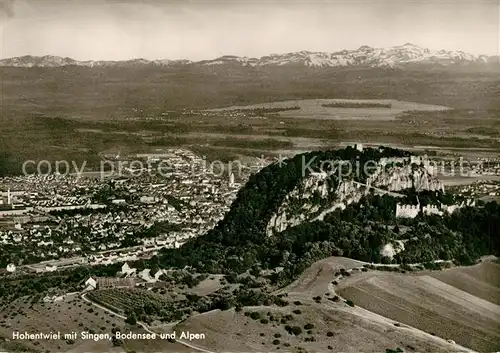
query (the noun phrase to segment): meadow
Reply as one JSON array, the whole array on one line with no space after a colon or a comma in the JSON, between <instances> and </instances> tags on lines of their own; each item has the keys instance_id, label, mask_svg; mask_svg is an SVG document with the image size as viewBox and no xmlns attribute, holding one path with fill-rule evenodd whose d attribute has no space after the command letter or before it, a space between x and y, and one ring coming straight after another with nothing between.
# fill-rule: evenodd
<instances>
[{"instance_id":1,"label":"meadow","mask_svg":"<svg viewBox=\"0 0 500 353\"><path fill-rule=\"evenodd\" d=\"M226 111L246 109L283 109L291 107L297 107L300 109L289 109L276 113L281 117L323 120L394 120L399 114L409 111L437 111L448 110L448 107L442 106L394 100L372 100L322 99L302 99L304 100L281 101L258 104L243 106L233 106L220 109L210 110L213 111Z\"/></svg>"},{"instance_id":2,"label":"meadow","mask_svg":"<svg viewBox=\"0 0 500 353\"><path fill-rule=\"evenodd\" d=\"M428 333L453 341L463 346L480 351L494 351L500 349L500 307L498 303L498 277L500 273L500 266L494 263L486 262L472 267L457 268L423 274L407 275L388 273L375 275L369 274L360 274L357 280L348 281L339 287L338 293L363 308L401 323L412 326ZM496 277L496 281L489 280Z\"/></svg>"}]
</instances>

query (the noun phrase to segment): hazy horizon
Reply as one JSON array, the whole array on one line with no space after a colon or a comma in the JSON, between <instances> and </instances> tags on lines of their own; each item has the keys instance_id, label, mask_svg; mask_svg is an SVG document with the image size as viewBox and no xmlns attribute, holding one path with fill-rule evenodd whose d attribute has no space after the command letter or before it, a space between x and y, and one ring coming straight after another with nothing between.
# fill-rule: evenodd
<instances>
[{"instance_id":1,"label":"hazy horizon","mask_svg":"<svg viewBox=\"0 0 500 353\"><path fill-rule=\"evenodd\" d=\"M356 49L365 44L377 48L401 45L408 42L431 49L460 50L474 54L498 55L500 51L500 0L459 1L413 0L358 1L245 1L214 0L210 1L110 0L0 0L0 58L28 55L52 55L84 60L173 59L205 60L227 55L254 57L305 50L310 51L335 52L345 49Z\"/></svg>"}]
</instances>

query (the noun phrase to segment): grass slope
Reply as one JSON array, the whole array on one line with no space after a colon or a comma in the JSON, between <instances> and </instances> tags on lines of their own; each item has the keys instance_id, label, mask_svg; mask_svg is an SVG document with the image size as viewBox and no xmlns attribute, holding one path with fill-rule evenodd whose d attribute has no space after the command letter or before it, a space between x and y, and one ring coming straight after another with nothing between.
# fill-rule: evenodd
<instances>
[{"instance_id":1,"label":"grass slope","mask_svg":"<svg viewBox=\"0 0 500 353\"><path fill-rule=\"evenodd\" d=\"M361 307L392 319L444 338L453 340L459 344L480 351L491 351L500 349L500 306L493 302L485 300L493 297L498 288L491 284L487 285L479 278L484 271L493 271L493 276L498 276L498 268L492 268L488 262L476 266L468 268L458 268L422 275L406 275L390 273L366 274L360 274L358 279L341 283L339 293ZM471 293L461 290L471 288L469 281L471 276L477 279L474 283L483 283L482 287L470 290ZM459 273L468 273L458 278ZM447 283L439 281L443 278Z\"/></svg>"},{"instance_id":2,"label":"grass slope","mask_svg":"<svg viewBox=\"0 0 500 353\"><path fill-rule=\"evenodd\" d=\"M336 272L340 269L356 268L363 265L360 261L336 257L319 261L305 271L299 279L279 292L284 295L289 304L285 307L245 307L240 313L233 309L225 311L215 311L192 317L178 324L175 329L206 334L207 339L197 342L198 346L214 351L276 351L276 349L298 352L325 352L330 351L341 352L382 352L388 349L401 348L405 351L432 352L436 351L449 352L466 349L460 346L448 343L443 339L405 325L395 325L395 321L356 306L352 307L340 300L335 302L327 299L335 296L331 282ZM297 335L289 333L286 326L301 328L301 333ZM349 277L350 281L360 274L355 274Z\"/></svg>"}]
</instances>

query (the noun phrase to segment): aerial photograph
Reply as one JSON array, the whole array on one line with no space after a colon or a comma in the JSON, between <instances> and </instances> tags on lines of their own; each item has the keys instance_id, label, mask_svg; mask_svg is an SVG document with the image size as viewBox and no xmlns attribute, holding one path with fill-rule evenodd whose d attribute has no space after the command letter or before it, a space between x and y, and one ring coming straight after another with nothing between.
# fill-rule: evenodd
<instances>
[{"instance_id":1,"label":"aerial photograph","mask_svg":"<svg viewBox=\"0 0 500 353\"><path fill-rule=\"evenodd\" d=\"M68 353L348 353L500 352L500 0L0 0L0 353Z\"/></svg>"}]
</instances>

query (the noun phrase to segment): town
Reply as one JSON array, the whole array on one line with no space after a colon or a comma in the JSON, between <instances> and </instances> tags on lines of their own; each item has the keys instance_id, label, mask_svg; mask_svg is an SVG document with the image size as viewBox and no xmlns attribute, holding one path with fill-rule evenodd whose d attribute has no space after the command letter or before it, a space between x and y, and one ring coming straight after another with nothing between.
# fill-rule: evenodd
<instances>
[{"instance_id":1,"label":"town","mask_svg":"<svg viewBox=\"0 0 500 353\"><path fill-rule=\"evenodd\" d=\"M251 168L242 168L235 171L207 169L207 162L186 149L171 149L154 154L143 154L120 158L113 162L122 163L125 158L134 158L151 166L167 160L170 170L166 172L131 170L114 173L105 172L105 176L90 172L85 175L31 175L0 178L0 245L4 250L0 259L0 266L10 272L21 269L42 272L82 264L98 265L119 262L152 256L162 247L178 248L190 238L195 237L214 227L227 211L242 183L252 172Z\"/></svg>"}]
</instances>

